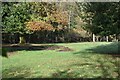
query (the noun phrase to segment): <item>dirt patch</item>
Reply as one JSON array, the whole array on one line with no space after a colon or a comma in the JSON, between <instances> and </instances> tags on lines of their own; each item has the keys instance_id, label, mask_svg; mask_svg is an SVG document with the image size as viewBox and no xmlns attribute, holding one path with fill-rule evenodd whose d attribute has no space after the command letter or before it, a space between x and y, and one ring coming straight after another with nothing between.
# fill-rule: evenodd
<instances>
[{"instance_id":1,"label":"dirt patch","mask_svg":"<svg viewBox=\"0 0 120 80\"><path fill-rule=\"evenodd\" d=\"M64 47L59 50L57 51L61 52L72 51L74 50L67 47Z\"/></svg>"},{"instance_id":2,"label":"dirt patch","mask_svg":"<svg viewBox=\"0 0 120 80\"><path fill-rule=\"evenodd\" d=\"M73 50L67 47L61 46L53 46L46 49L49 50L53 50L60 49L58 50L56 51L62 52L69 51L73 51Z\"/></svg>"},{"instance_id":3,"label":"dirt patch","mask_svg":"<svg viewBox=\"0 0 120 80\"><path fill-rule=\"evenodd\" d=\"M120 54L107 54L108 57L108 55L113 57L114 58L118 57L119 58L120 58Z\"/></svg>"},{"instance_id":4,"label":"dirt patch","mask_svg":"<svg viewBox=\"0 0 120 80\"><path fill-rule=\"evenodd\" d=\"M60 49L62 47L60 46L50 46L52 47L49 47L45 50L53 50Z\"/></svg>"},{"instance_id":5,"label":"dirt patch","mask_svg":"<svg viewBox=\"0 0 120 80\"><path fill-rule=\"evenodd\" d=\"M7 57L17 54L19 52L8 52L7 55Z\"/></svg>"}]
</instances>

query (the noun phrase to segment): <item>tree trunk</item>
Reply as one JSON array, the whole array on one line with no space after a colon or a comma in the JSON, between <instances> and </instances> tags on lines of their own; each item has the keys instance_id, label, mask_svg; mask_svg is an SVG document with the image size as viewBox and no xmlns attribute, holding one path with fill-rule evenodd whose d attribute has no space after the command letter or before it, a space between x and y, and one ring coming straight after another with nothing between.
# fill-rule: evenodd
<instances>
[{"instance_id":1,"label":"tree trunk","mask_svg":"<svg viewBox=\"0 0 120 80\"><path fill-rule=\"evenodd\" d=\"M49 32L47 30L46 32L45 39L47 40L45 40L47 44L49 41Z\"/></svg>"},{"instance_id":2,"label":"tree trunk","mask_svg":"<svg viewBox=\"0 0 120 80\"><path fill-rule=\"evenodd\" d=\"M115 37L117 43L118 41L118 35L116 33Z\"/></svg>"},{"instance_id":3,"label":"tree trunk","mask_svg":"<svg viewBox=\"0 0 120 80\"><path fill-rule=\"evenodd\" d=\"M93 42L95 42L95 34L93 34Z\"/></svg>"},{"instance_id":4,"label":"tree trunk","mask_svg":"<svg viewBox=\"0 0 120 80\"><path fill-rule=\"evenodd\" d=\"M117 35L117 38L119 42L120 40L120 35Z\"/></svg>"},{"instance_id":5,"label":"tree trunk","mask_svg":"<svg viewBox=\"0 0 120 80\"><path fill-rule=\"evenodd\" d=\"M99 41L99 37L97 35L96 40L98 43Z\"/></svg>"},{"instance_id":6,"label":"tree trunk","mask_svg":"<svg viewBox=\"0 0 120 80\"><path fill-rule=\"evenodd\" d=\"M55 38L55 42L57 42L58 41L58 37L56 36Z\"/></svg>"},{"instance_id":7,"label":"tree trunk","mask_svg":"<svg viewBox=\"0 0 120 80\"><path fill-rule=\"evenodd\" d=\"M24 36L20 36L19 39L19 44L25 44L26 41L25 40Z\"/></svg>"},{"instance_id":8,"label":"tree trunk","mask_svg":"<svg viewBox=\"0 0 120 80\"><path fill-rule=\"evenodd\" d=\"M15 41L16 35L14 34L12 34L12 41L15 45Z\"/></svg>"},{"instance_id":9,"label":"tree trunk","mask_svg":"<svg viewBox=\"0 0 120 80\"><path fill-rule=\"evenodd\" d=\"M28 36L29 41L28 39L28 43L30 43L30 33Z\"/></svg>"},{"instance_id":10,"label":"tree trunk","mask_svg":"<svg viewBox=\"0 0 120 80\"><path fill-rule=\"evenodd\" d=\"M106 36L106 40L108 43L108 36Z\"/></svg>"},{"instance_id":11,"label":"tree trunk","mask_svg":"<svg viewBox=\"0 0 120 80\"><path fill-rule=\"evenodd\" d=\"M63 34L62 38L62 42L65 42L65 38Z\"/></svg>"}]
</instances>

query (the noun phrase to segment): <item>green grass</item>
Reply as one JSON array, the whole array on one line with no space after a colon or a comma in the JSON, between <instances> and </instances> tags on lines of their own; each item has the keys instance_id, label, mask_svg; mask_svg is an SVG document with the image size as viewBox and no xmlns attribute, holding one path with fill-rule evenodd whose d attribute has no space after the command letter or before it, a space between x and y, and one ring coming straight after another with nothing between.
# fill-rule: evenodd
<instances>
[{"instance_id":1,"label":"green grass","mask_svg":"<svg viewBox=\"0 0 120 80\"><path fill-rule=\"evenodd\" d=\"M73 78L101 78L119 78L120 76L120 72L119 68L120 66L119 64L120 58L118 57L113 56L113 52L114 53L118 52L118 45L117 43L95 42L97 43L86 42L82 43L67 43L51 44L54 45L65 46L70 48L74 50L74 51L63 52L59 52L56 50L40 50L30 51L24 50L15 52L18 54L11 55L9 58L2 57L2 72L3 78L17 78L15 77L24 78L56 78L54 77L64 78L68 77L68 78L72 77Z\"/></svg>"}]
</instances>

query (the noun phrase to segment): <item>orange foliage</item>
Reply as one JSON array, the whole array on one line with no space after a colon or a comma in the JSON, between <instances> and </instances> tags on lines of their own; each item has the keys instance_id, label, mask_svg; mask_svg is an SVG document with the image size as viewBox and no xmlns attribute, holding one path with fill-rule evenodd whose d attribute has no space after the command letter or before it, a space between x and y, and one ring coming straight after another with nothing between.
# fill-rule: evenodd
<instances>
[{"instance_id":1,"label":"orange foliage","mask_svg":"<svg viewBox=\"0 0 120 80\"><path fill-rule=\"evenodd\" d=\"M41 21L30 21L25 23L27 28L28 29L34 31L47 30L61 30L67 28L67 27L69 20L68 21L69 17L68 19L68 13L64 11L63 12L61 11L57 11L53 12L51 16L49 17L50 21L52 19L53 22L56 22L63 25L64 26L60 26L56 28L52 26L49 22Z\"/></svg>"},{"instance_id":2,"label":"orange foliage","mask_svg":"<svg viewBox=\"0 0 120 80\"><path fill-rule=\"evenodd\" d=\"M68 13L64 11L63 12L59 11L54 11L56 12L53 12L52 16L55 20L55 22L61 23L63 25L68 25L69 20L68 15Z\"/></svg>"},{"instance_id":3,"label":"orange foliage","mask_svg":"<svg viewBox=\"0 0 120 80\"><path fill-rule=\"evenodd\" d=\"M26 22L26 25L27 29L34 31L47 30L54 30L53 26L52 25L47 23L43 21L28 21L30 22Z\"/></svg>"}]
</instances>

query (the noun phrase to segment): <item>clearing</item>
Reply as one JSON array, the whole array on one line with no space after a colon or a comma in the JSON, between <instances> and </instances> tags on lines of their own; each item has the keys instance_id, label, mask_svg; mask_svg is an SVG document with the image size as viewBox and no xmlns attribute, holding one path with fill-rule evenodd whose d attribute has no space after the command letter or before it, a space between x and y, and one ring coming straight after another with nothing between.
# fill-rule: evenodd
<instances>
[{"instance_id":1,"label":"clearing","mask_svg":"<svg viewBox=\"0 0 120 80\"><path fill-rule=\"evenodd\" d=\"M96 43L90 42L83 42L81 43L66 43L46 44L33 44L25 46L26 45L21 46L17 45L11 45L13 46L7 45L9 46L4 46L2 47L6 48L8 52L7 53L8 57L0 56L1 59L2 57L2 74L3 78L119 78L120 76L120 71L119 69L120 65L119 60L120 62L120 55L118 49L118 43L106 42L94 42Z\"/></svg>"}]
</instances>

